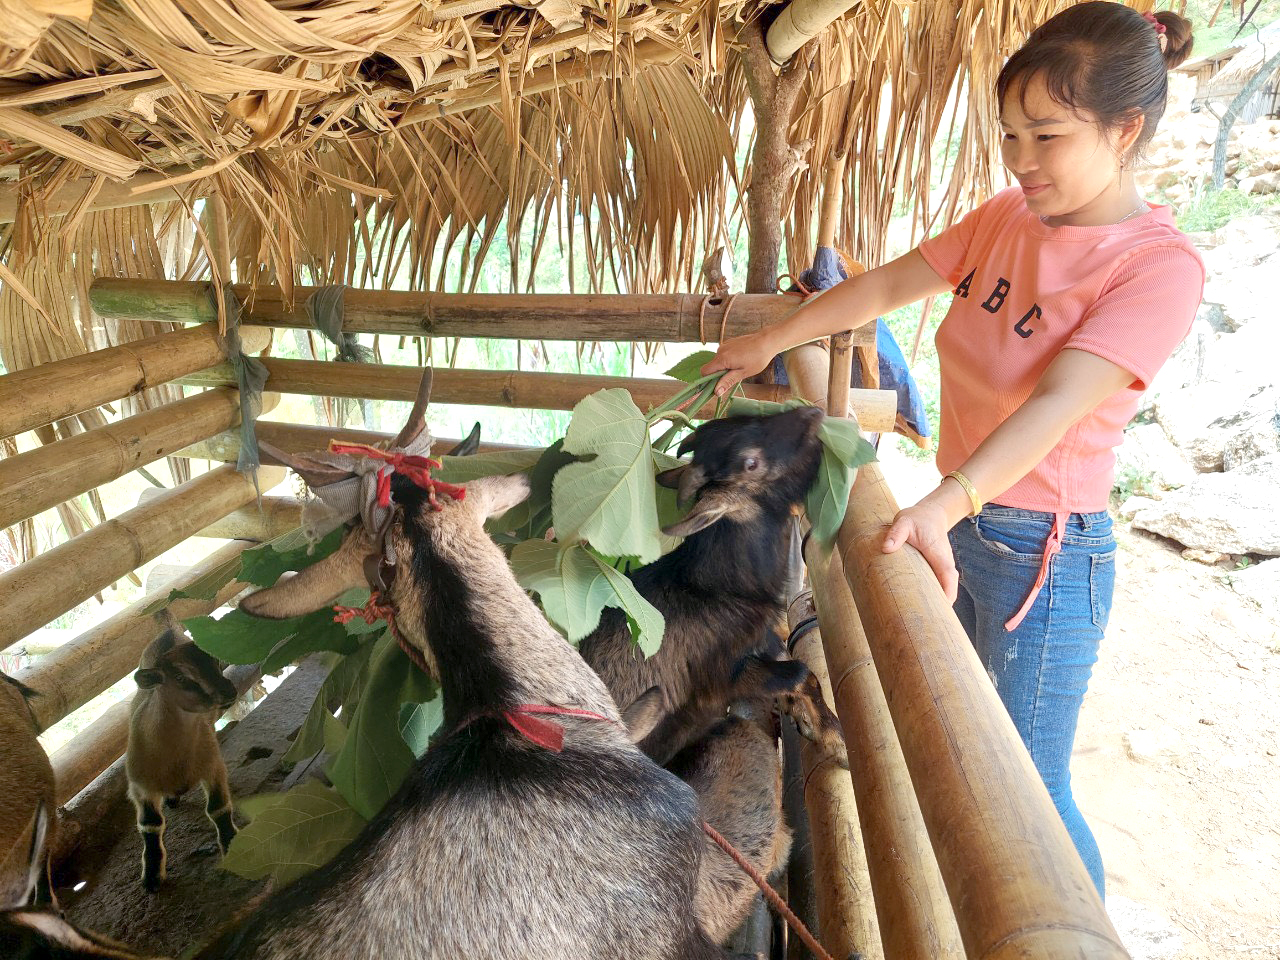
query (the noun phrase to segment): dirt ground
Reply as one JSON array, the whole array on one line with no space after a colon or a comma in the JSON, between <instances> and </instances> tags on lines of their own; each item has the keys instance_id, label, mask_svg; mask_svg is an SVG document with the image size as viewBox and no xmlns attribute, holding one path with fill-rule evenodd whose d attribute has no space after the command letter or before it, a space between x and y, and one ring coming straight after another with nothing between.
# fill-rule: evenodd
<instances>
[{"instance_id":1,"label":"dirt ground","mask_svg":"<svg viewBox=\"0 0 1280 960\"><path fill-rule=\"evenodd\" d=\"M1109 913L1134 960L1184 960L1231 957L1280 958L1280 751L1280 620L1266 615L1222 580L1230 571L1182 559L1180 546L1118 523L1117 587L1111 620L1082 712L1072 768L1077 801L1096 834L1106 866ZM908 459L882 446L885 473L900 503L912 502L937 482L932 464Z\"/></svg>"}]
</instances>

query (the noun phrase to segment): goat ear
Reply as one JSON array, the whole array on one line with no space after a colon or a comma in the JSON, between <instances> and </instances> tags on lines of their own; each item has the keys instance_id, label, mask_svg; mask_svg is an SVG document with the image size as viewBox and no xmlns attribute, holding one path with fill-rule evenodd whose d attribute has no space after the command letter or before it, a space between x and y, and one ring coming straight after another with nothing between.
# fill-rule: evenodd
<instances>
[{"instance_id":1,"label":"goat ear","mask_svg":"<svg viewBox=\"0 0 1280 960\"><path fill-rule=\"evenodd\" d=\"M528 476L524 474L515 474L508 476L496 475L479 478L465 485L465 502L484 520L500 515L527 499L532 491Z\"/></svg>"},{"instance_id":2,"label":"goat ear","mask_svg":"<svg viewBox=\"0 0 1280 960\"><path fill-rule=\"evenodd\" d=\"M679 521L662 529L663 533L672 536L687 536L707 528L733 511L735 504L733 497L712 492L695 502L689 513Z\"/></svg>"},{"instance_id":3,"label":"goat ear","mask_svg":"<svg viewBox=\"0 0 1280 960\"><path fill-rule=\"evenodd\" d=\"M447 456L453 456L457 457L474 455L479 449L481 430L481 424L477 421L468 435L445 454Z\"/></svg>"},{"instance_id":4,"label":"goat ear","mask_svg":"<svg viewBox=\"0 0 1280 960\"><path fill-rule=\"evenodd\" d=\"M792 719L799 733L818 747L827 757L844 769L849 769L848 751L842 728L837 717L825 702L819 680L806 669L806 676L800 688L794 692L783 695L783 709Z\"/></svg>"},{"instance_id":5,"label":"goat ear","mask_svg":"<svg viewBox=\"0 0 1280 960\"><path fill-rule=\"evenodd\" d=\"M683 475L689 468L688 463L683 465L660 472L655 475L655 480L658 485L670 489L678 489Z\"/></svg>"},{"instance_id":6,"label":"goat ear","mask_svg":"<svg viewBox=\"0 0 1280 960\"><path fill-rule=\"evenodd\" d=\"M622 712L622 719L627 729L629 738L635 743L642 742L657 725L663 714L662 692L660 687L654 686L643 693Z\"/></svg>"},{"instance_id":7,"label":"goat ear","mask_svg":"<svg viewBox=\"0 0 1280 960\"><path fill-rule=\"evenodd\" d=\"M249 614L270 619L282 619L307 614L330 604L340 595L350 589L367 585L364 560L377 552L361 524L350 529L344 540L333 553L295 575L270 587L253 593L241 600L239 608Z\"/></svg>"},{"instance_id":8,"label":"goat ear","mask_svg":"<svg viewBox=\"0 0 1280 960\"><path fill-rule=\"evenodd\" d=\"M735 693L750 695L760 693L775 695L799 690L812 675L808 667L800 661L789 659L774 660L751 653L734 667L733 684Z\"/></svg>"},{"instance_id":9,"label":"goat ear","mask_svg":"<svg viewBox=\"0 0 1280 960\"><path fill-rule=\"evenodd\" d=\"M137 685L141 689L149 689L160 685L164 680L163 672L157 669L149 668L142 668L134 672L134 679Z\"/></svg>"}]
</instances>

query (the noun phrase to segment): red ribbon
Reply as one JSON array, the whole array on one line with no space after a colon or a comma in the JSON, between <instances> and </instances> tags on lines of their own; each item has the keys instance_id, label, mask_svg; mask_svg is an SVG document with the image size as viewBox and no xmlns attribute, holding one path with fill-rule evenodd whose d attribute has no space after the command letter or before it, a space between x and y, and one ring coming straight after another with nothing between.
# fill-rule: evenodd
<instances>
[{"instance_id":1,"label":"red ribbon","mask_svg":"<svg viewBox=\"0 0 1280 960\"><path fill-rule=\"evenodd\" d=\"M430 474L430 469L440 469L439 461L426 457L387 451L368 445L330 441L329 450L334 453L357 455L386 462L388 466L379 469L377 476L377 504L384 508L390 506L390 485L391 475L397 473L407 477L416 485L428 492L428 500L434 510L442 509L436 497L437 491L461 502L465 497L465 489L461 486L433 479Z\"/></svg>"},{"instance_id":2,"label":"red ribbon","mask_svg":"<svg viewBox=\"0 0 1280 960\"><path fill-rule=\"evenodd\" d=\"M564 749L564 728L548 719L541 719L538 715L547 714L559 716L569 716L618 724L615 720L594 712L551 705L521 704L499 712L485 711L472 714L453 730L454 735L482 717L500 716L518 733L535 746L558 753Z\"/></svg>"}]
</instances>

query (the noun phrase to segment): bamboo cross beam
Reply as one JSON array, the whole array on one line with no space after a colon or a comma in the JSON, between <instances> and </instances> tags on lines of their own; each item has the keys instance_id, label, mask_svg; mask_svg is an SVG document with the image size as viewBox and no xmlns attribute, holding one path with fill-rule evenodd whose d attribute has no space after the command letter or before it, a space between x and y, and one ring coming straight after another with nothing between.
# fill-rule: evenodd
<instances>
[{"instance_id":1,"label":"bamboo cross beam","mask_svg":"<svg viewBox=\"0 0 1280 960\"><path fill-rule=\"evenodd\" d=\"M32 632L109 586L133 570L186 539L201 528L256 498L257 491L252 480L229 465L219 467L157 497L146 505L132 509L5 572L0 573L0 650L6 649ZM283 470L266 466L258 471L262 489L269 489L283 478Z\"/></svg>"},{"instance_id":2,"label":"bamboo cross beam","mask_svg":"<svg viewBox=\"0 0 1280 960\"><path fill-rule=\"evenodd\" d=\"M933 960L959 960L964 954L954 916L940 874L862 624L852 598L838 553L827 553L811 537L805 552L821 629L814 635L831 678L831 697L845 734L850 756L851 776L879 924L880 942L885 960L905 960L927 957ZM812 668L819 652L798 651Z\"/></svg>"},{"instance_id":3,"label":"bamboo cross beam","mask_svg":"<svg viewBox=\"0 0 1280 960\"><path fill-rule=\"evenodd\" d=\"M846 578L865 625L871 651L968 956L994 960L1033 957L1055 960L1090 958L1120 960L1128 956L1035 767L974 650L924 558L910 546L892 554L882 553L883 535L898 509L877 464L860 467L837 543Z\"/></svg>"},{"instance_id":4,"label":"bamboo cross beam","mask_svg":"<svg viewBox=\"0 0 1280 960\"><path fill-rule=\"evenodd\" d=\"M202 577L239 560L240 553L253 545L247 541L234 541L217 549L176 579L151 592L125 609L73 639L57 647L17 674L15 678L41 694L31 701L32 714L42 732L105 690L136 667L143 650L161 630L154 618L144 613L147 608L168 596L172 590L187 590ZM177 599L169 606L179 620L209 614L246 586L233 578L210 599Z\"/></svg>"},{"instance_id":5,"label":"bamboo cross beam","mask_svg":"<svg viewBox=\"0 0 1280 960\"><path fill-rule=\"evenodd\" d=\"M586 375L466 370L440 368L435 371L432 402L542 409L571 410L581 399L603 388L626 388L641 409L651 408L667 399L683 385L679 381ZM336 364L332 362L265 358L269 390L320 396L413 401L422 373L417 367L370 364ZM850 406L864 431L891 431L896 413L896 393L870 390L850 390ZM747 397L780 402L791 396L786 386L743 384ZM181 379L185 383L209 386L228 384L232 378L228 368L218 367ZM707 418L714 413L714 403L708 403L701 411L690 411L689 416Z\"/></svg>"},{"instance_id":6,"label":"bamboo cross beam","mask_svg":"<svg viewBox=\"0 0 1280 960\"><path fill-rule=\"evenodd\" d=\"M226 360L214 325L166 333L79 356L0 376L0 438L11 436L150 388ZM246 353L259 353L270 343L271 331L265 327L241 327L242 347Z\"/></svg>"},{"instance_id":7,"label":"bamboo cross beam","mask_svg":"<svg viewBox=\"0 0 1280 960\"><path fill-rule=\"evenodd\" d=\"M6 527L180 450L190 444L225 430L240 422L240 402L237 390L221 388L196 394L125 419L0 460L0 528ZM279 396L264 395L264 410L273 407Z\"/></svg>"},{"instance_id":8,"label":"bamboo cross beam","mask_svg":"<svg viewBox=\"0 0 1280 960\"><path fill-rule=\"evenodd\" d=\"M793 0L779 13L766 32L765 41L770 58L776 63L784 64L810 40L814 38L833 22L857 5L858 0Z\"/></svg>"},{"instance_id":9,"label":"bamboo cross beam","mask_svg":"<svg viewBox=\"0 0 1280 960\"><path fill-rule=\"evenodd\" d=\"M98 211L181 199L177 187L162 187L140 195L134 191L139 186L164 183L186 170L140 173L121 183L105 183L88 199L87 210ZM45 217L62 216L74 210L94 188L94 180L78 180L63 185L41 201L36 202L34 210ZM16 219L19 197L19 186L15 183L0 185L0 223L11 223ZM201 196L205 187L197 186L195 196Z\"/></svg>"},{"instance_id":10,"label":"bamboo cross beam","mask_svg":"<svg viewBox=\"0 0 1280 960\"><path fill-rule=\"evenodd\" d=\"M262 420L256 424L256 436L288 454L327 449L330 440L384 446L396 435L386 432L351 428L296 424ZM239 431L228 431L201 441L177 452L174 456L229 462L237 462L241 441ZM484 453L528 448L523 445L483 442L479 443L478 452ZM438 457L456 446L459 440L438 437L433 440L432 455Z\"/></svg>"},{"instance_id":11,"label":"bamboo cross beam","mask_svg":"<svg viewBox=\"0 0 1280 960\"><path fill-rule=\"evenodd\" d=\"M681 342L714 342L752 332L792 315L800 298L767 294L743 294L719 300L692 293L584 295L566 294L457 294L349 289L344 294L344 332L426 337L475 337L542 340ZM205 283L146 279L97 278L89 293L94 310L106 318L185 323L210 323L217 320ZM244 322L268 326L312 329L304 303L316 287L297 287L293 304L286 304L279 288L232 285L245 309ZM853 344L874 343L874 327L867 325L855 332Z\"/></svg>"},{"instance_id":12,"label":"bamboo cross beam","mask_svg":"<svg viewBox=\"0 0 1280 960\"><path fill-rule=\"evenodd\" d=\"M873 898L868 869L868 857L874 855L859 828L860 813L849 774L815 744L804 740L800 755L804 770L804 794L809 823L814 871L813 884L823 946L835 957L863 956L864 960L899 960L904 955L888 955L881 948L881 936L877 921L878 900ZM804 663L817 678L826 704L834 703L822 638L817 628L796 633L796 629L813 611L813 593L806 590L788 606L791 657ZM857 750L859 731L843 724L849 744L850 764L856 771L870 759ZM942 954L926 950L914 956L945 960Z\"/></svg>"}]
</instances>

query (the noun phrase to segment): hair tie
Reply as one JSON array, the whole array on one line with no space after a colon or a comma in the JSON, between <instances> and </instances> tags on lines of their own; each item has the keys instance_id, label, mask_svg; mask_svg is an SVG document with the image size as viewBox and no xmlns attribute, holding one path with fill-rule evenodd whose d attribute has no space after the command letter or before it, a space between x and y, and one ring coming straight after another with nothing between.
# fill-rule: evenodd
<instances>
[{"instance_id":1,"label":"hair tie","mask_svg":"<svg viewBox=\"0 0 1280 960\"><path fill-rule=\"evenodd\" d=\"M1147 12L1141 16L1151 24L1158 35L1164 35L1166 32L1166 26L1158 20L1154 14Z\"/></svg>"}]
</instances>

